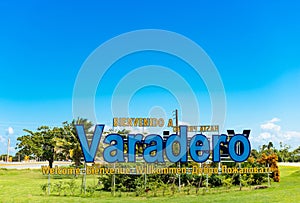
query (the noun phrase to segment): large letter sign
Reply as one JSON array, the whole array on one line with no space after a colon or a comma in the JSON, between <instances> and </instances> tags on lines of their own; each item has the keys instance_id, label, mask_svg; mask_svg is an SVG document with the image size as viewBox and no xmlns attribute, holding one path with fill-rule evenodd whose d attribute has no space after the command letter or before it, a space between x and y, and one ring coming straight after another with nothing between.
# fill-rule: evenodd
<instances>
[{"instance_id":1,"label":"large letter sign","mask_svg":"<svg viewBox=\"0 0 300 203\"><path fill-rule=\"evenodd\" d=\"M106 136L103 142L109 145L104 149L103 154L104 160L110 163L119 162L125 162L127 157L127 162L136 162L136 145L138 144L143 146L143 159L148 163L161 163L165 161L164 159L165 155L170 162L187 162L188 158L188 151L193 161L200 163L205 162L210 156L210 143L206 136L202 134L197 134L192 137L189 144L187 137L187 126L180 126L179 135L175 134L171 135L164 141L160 135L153 134L146 136L144 140L142 134L128 134L126 141L120 134L110 134ZM220 146L225 144L228 145L228 149L229 155L234 162L243 162L249 157L251 149L250 143L247 136L241 134L233 135L228 143L228 136L223 134L221 135L212 135L212 162L220 162ZM88 162L93 162L97 151L104 127L104 125L96 125L91 144L89 147L83 125L76 125L76 129L81 146L85 161ZM175 152L174 150L174 143L178 143L179 147ZM124 145L127 145L127 149L126 154L124 151Z\"/></svg>"}]
</instances>

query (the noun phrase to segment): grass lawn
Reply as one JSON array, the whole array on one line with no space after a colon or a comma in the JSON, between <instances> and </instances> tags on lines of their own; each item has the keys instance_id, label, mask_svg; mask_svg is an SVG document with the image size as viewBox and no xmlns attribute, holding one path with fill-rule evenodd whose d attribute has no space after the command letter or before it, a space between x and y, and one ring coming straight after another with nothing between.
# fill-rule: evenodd
<instances>
[{"instance_id":1,"label":"grass lawn","mask_svg":"<svg viewBox=\"0 0 300 203\"><path fill-rule=\"evenodd\" d=\"M170 192L164 196L159 192L158 197L153 197L153 193L151 191L147 196L135 197L133 193L122 193L122 197L112 197L110 192L96 191L93 196L89 197L81 196L73 196L61 194L60 196L53 194L49 196L45 195L41 188L41 185L47 183L47 177L42 175L40 170L10 170L0 169L0 202L83 202L136 202L149 202L153 203L160 202L174 202L178 203L183 202L260 202L300 202L300 167L284 166L280 166L281 178L280 184L272 182L271 188L265 189L255 190L245 187L240 192L237 188L233 188L228 191L224 188L210 189L207 191L201 189L197 196L194 190L188 195L183 192L172 195ZM88 184L97 184L97 178L92 176L88 176ZM58 183L61 179L51 179L51 183ZM79 177L76 181L79 186L81 180Z\"/></svg>"}]
</instances>

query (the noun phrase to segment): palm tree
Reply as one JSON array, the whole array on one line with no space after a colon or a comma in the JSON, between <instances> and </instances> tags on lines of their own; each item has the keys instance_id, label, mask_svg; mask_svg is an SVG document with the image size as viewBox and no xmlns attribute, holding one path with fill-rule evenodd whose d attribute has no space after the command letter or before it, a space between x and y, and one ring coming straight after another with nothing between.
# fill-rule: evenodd
<instances>
[{"instance_id":1,"label":"palm tree","mask_svg":"<svg viewBox=\"0 0 300 203\"><path fill-rule=\"evenodd\" d=\"M274 147L272 142L269 142L267 146L268 151L269 150L273 150L273 146Z\"/></svg>"},{"instance_id":2,"label":"palm tree","mask_svg":"<svg viewBox=\"0 0 300 203\"><path fill-rule=\"evenodd\" d=\"M58 137L57 146L59 148L61 148L61 151L67 159L70 159L75 162L75 166L78 167L81 165L81 159L83 156L79 140L77 136L75 125L79 124L84 125L85 130L87 130L87 134L91 134L91 127L93 126L92 122L87 119L80 118L76 118L78 119L72 121L71 123L65 122L64 121L62 131L60 139Z\"/></svg>"}]
</instances>

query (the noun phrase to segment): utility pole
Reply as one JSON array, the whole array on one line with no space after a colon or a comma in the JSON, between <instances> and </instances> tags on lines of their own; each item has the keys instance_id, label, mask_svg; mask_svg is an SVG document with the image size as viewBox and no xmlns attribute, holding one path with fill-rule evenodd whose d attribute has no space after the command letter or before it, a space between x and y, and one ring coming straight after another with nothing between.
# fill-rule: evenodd
<instances>
[{"instance_id":1,"label":"utility pole","mask_svg":"<svg viewBox=\"0 0 300 203\"><path fill-rule=\"evenodd\" d=\"M179 110L175 109L175 115L176 129L176 135L180 134L179 133L178 118L178 111ZM180 193L181 185L181 177L179 173L178 176L178 189ZM180 168L181 167L180 164L180 160L178 163L178 167Z\"/></svg>"},{"instance_id":2,"label":"utility pole","mask_svg":"<svg viewBox=\"0 0 300 203\"><path fill-rule=\"evenodd\" d=\"M176 135L178 135L178 133L179 129L177 128L179 128L178 125L178 111L176 108L175 112L175 116L176 126Z\"/></svg>"}]
</instances>

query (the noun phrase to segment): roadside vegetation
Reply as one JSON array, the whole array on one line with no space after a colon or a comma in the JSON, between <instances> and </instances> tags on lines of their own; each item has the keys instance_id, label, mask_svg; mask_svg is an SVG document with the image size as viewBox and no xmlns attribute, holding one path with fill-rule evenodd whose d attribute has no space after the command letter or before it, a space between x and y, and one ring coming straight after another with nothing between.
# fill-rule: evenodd
<instances>
[{"instance_id":1,"label":"roadside vegetation","mask_svg":"<svg viewBox=\"0 0 300 203\"><path fill-rule=\"evenodd\" d=\"M164 201L173 202L197 202L201 201L208 202L285 202L299 202L300 198L299 188L300 186L300 167L280 166L281 176L280 182L271 182L271 187L264 189L255 190L255 186L250 185L245 187L240 191L238 186L231 186L229 189L226 185L218 187L205 187L197 191L197 187L183 186L179 192L178 187L170 187L151 185L152 189L147 192L143 188L137 197L136 191L124 192L120 189L115 192L115 196L110 192L103 190L98 185L98 176L87 176L87 183L88 187L86 194L82 193L81 182L81 176L77 177L55 176L51 177L51 194L47 196L42 186L48 183L47 176L42 175L40 170L14 170L0 169L0 202L93 202L97 201L102 202L138 202L142 201L155 203Z\"/></svg>"}]
</instances>

